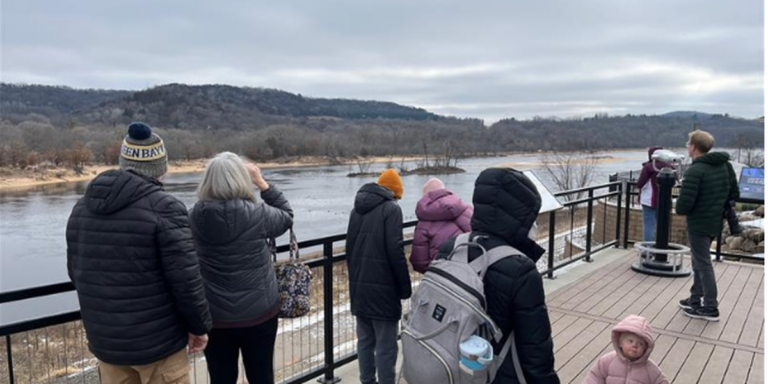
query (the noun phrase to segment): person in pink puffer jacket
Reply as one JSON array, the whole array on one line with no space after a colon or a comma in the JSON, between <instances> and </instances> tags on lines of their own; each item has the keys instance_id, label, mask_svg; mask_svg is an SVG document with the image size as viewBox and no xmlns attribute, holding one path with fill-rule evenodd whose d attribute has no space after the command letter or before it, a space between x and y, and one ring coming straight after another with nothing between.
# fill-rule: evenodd
<instances>
[{"instance_id":1,"label":"person in pink puffer jacket","mask_svg":"<svg viewBox=\"0 0 768 384\"><path fill-rule=\"evenodd\" d=\"M616 383L639 384L669 384L669 382L656 363L649 359L654 346L654 340L650 323L643 317L635 315L630 315L616 325L612 331L612 342L615 350L603 356L595 362L583 384L612 384Z\"/></svg>"},{"instance_id":2,"label":"person in pink puffer jacket","mask_svg":"<svg viewBox=\"0 0 768 384\"><path fill-rule=\"evenodd\" d=\"M419 221L415 229L410 260L414 270L425 273L430 263L436 256L439 248L445 241L459 234L471 231L470 222L473 212L473 207L463 201L451 191L447 190L442 182L436 178L430 178L423 187L423 196L418 203L416 209L416 214Z\"/></svg>"}]
</instances>

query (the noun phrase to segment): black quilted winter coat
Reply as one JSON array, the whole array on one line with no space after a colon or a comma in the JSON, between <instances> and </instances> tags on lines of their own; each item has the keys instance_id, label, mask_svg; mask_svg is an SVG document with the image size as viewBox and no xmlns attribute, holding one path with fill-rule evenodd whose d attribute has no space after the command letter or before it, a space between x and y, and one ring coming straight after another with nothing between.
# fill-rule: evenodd
<instances>
[{"instance_id":1,"label":"black quilted winter coat","mask_svg":"<svg viewBox=\"0 0 768 384\"><path fill-rule=\"evenodd\" d=\"M75 206L69 219L66 232L68 273L77 290L83 321L91 352L100 360L114 365L142 365L158 361L186 347L189 333L199 335L206 334L211 329L211 321L185 205L173 196L165 192L159 182L130 171L111 170L98 175L88 186L85 195Z\"/></svg>"},{"instance_id":2,"label":"black quilted winter coat","mask_svg":"<svg viewBox=\"0 0 768 384\"><path fill-rule=\"evenodd\" d=\"M511 330L515 331L515 343L526 382L539 384L560 383L554 368L554 356L550 323L546 306L542 278L534 264L545 251L527 236L536 221L541 205L541 199L535 187L529 179L518 170L493 168L482 172L476 181L473 197L474 212L471 222L472 231L470 237L489 250L501 245L510 245L525 254L506 258L490 266L484 278L484 289L487 305L487 312L505 335L499 343L493 343L495 352L499 353ZM510 354L506 357L493 382L499 384L514 384L518 382ZM445 258L453 248L456 238L452 238L442 245L437 257ZM470 247L470 261L479 256L481 251L476 247Z\"/></svg>"},{"instance_id":3,"label":"black quilted winter coat","mask_svg":"<svg viewBox=\"0 0 768 384\"><path fill-rule=\"evenodd\" d=\"M271 250L266 241L284 234L293 224L293 210L283 194L275 185L261 193L262 204L242 199L225 201L215 200L197 202L190 213L190 220L200 261L201 272L205 283L206 293L215 327L240 327L257 325L274 317L278 312L278 291Z\"/></svg>"},{"instance_id":4,"label":"black quilted winter coat","mask_svg":"<svg viewBox=\"0 0 768 384\"><path fill-rule=\"evenodd\" d=\"M346 250L350 289L351 311L353 315L379 320L396 321L401 318L402 311L401 300L410 298L412 292L410 277L403 247L403 221L402 212L391 191L375 183L370 183L361 187L356 196L354 208L351 212L347 234Z\"/></svg>"}]
</instances>

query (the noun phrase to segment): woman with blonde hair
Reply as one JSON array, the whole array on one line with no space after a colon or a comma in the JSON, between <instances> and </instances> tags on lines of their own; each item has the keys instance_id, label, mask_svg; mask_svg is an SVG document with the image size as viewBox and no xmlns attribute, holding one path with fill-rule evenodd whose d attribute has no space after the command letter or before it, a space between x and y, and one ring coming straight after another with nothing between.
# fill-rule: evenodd
<instances>
[{"instance_id":1,"label":"woman with blonde hair","mask_svg":"<svg viewBox=\"0 0 768 384\"><path fill-rule=\"evenodd\" d=\"M213 323L208 345L204 352L212 384L235 384L238 377L238 359L241 352L246 376L250 383L274 383L273 354L277 330L278 298L277 284L268 240L280 236L293 225L293 212L291 206L278 188L265 181L258 166L230 152L222 152L209 161L197 190L199 200L190 212L190 221ZM254 185L260 190L262 202L257 202Z\"/></svg>"}]
</instances>

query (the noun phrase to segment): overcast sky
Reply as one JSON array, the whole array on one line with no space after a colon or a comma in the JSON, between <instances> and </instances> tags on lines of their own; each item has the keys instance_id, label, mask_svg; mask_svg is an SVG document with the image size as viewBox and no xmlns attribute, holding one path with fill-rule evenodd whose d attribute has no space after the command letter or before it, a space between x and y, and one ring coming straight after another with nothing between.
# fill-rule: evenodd
<instances>
[{"instance_id":1,"label":"overcast sky","mask_svg":"<svg viewBox=\"0 0 768 384\"><path fill-rule=\"evenodd\" d=\"M425 108L439 114L484 118L487 123L506 117L525 118L536 116L588 116L597 113L621 114L660 113L675 110L698 110L753 118L764 114L764 15L763 0L573 0L495 1L353 0L253 1L3 0L0 10L0 74L2 81L63 85L79 88L138 89L174 82L193 84L223 83L232 85L276 88L309 96L384 100Z\"/></svg>"}]
</instances>

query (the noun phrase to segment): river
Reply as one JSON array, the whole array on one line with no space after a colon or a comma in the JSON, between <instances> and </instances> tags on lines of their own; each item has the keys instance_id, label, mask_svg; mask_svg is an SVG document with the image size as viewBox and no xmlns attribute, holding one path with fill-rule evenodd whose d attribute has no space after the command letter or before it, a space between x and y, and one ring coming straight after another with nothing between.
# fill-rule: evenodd
<instances>
[{"instance_id":1,"label":"river","mask_svg":"<svg viewBox=\"0 0 768 384\"><path fill-rule=\"evenodd\" d=\"M0 193L0 292L68 281L66 270L66 244L64 235L67 220L73 206L86 190L87 182L45 185L28 190ZM356 191L365 183L372 182L376 178L348 178L347 173L357 171L357 166L313 166L264 170L264 177L283 191L295 210L295 230L299 240L311 239L345 232L349 213L352 207ZM466 173L439 176L446 186L466 201L471 202L474 180L483 169L504 164L520 169L532 169L552 191L556 190L541 168L537 154L522 154L504 157L462 159L458 164ZM77 309L77 303L73 292L55 296L0 306L0 325L31 317ZM608 175L619 171L636 170L647 156L645 150L632 150L598 153L604 159L597 165L591 184L600 184L608 181ZM189 208L196 202L195 189L201 173L183 174L169 174L165 181L166 189L181 199ZM415 206L421 195L422 184L431 176L411 175L403 178L404 196L400 202L405 220L415 220ZM374 164L369 171L376 172L384 170L385 164ZM277 244L283 244L286 238L280 238Z\"/></svg>"}]
</instances>

